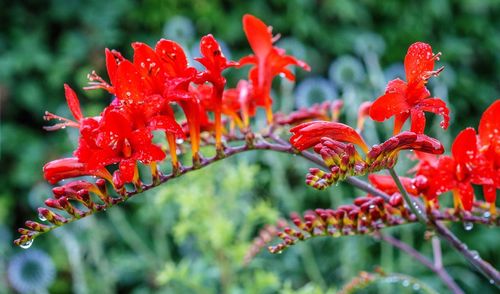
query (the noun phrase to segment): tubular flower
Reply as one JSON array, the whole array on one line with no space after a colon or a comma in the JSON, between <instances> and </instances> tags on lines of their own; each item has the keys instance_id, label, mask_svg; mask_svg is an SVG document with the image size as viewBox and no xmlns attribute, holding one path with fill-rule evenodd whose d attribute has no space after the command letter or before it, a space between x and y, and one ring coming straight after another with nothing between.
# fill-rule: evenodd
<instances>
[{"instance_id":1,"label":"tubular flower","mask_svg":"<svg viewBox=\"0 0 500 294\"><path fill-rule=\"evenodd\" d=\"M442 154L444 149L441 143L437 140L424 135L406 131L397 135L378 145L368 148L359 134L351 127L335 122L313 121L315 122L304 123L291 129L292 134L290 141L294 147L301 151L314 146L314 151L321 156L330 171L328 173L317 168L311 168L306 177L306 184L320 190L324 189L349 176L358 176L392 167L396 164L398 155L401 150L414 150L434 154ZM366 154L365 158L360 157L353 144L360 146Z\"/></svg>"},{"instance_id":2,"label":"tubular flower","mask_svg":"<svg viewBox=\"0 0 500 294\"><path fill-rule=\"evenodd\" d=\"M495 213L496 190L500 187L499 178L498 147L500 126L497 118L500 113L500 104L497 100L484 112L479 125L479 136L473 128L468 128L459 133L452 144L452 156L430 157L417 154L420 161L417 167L417 175L426 179L426 185L420 188L420 193L428 200L433 200L442 193L449 191L453 192L456 208L462 208L468 211L472 209L475 197L472 184L482 186L486 202L490 203L491 213Z\"/></svg>"},{"instance_id":3,"label":"tubular flower","mask_svg":"<svg viewBox=\"0 0 500 294\"><path fill-rule=\"evenodd\" d=\"M301 124L290 129L290 132L293 134L290 141L294 147L302 151L311 147L319 143L323 137L330 138L337 141L353 143L361 147L364 152L368 152L368 147L360 135L351 127L341 123L324 121L314 121Z\"/></svg>"},{"instance_id":4,"label":"tubular flower","mask_svg":"<svg viewBox=\"0 0 500 294\"><path fill-rule=\"evenodd\" d=\"M226 83L226 79L222 75L222 71L229 67L236 66L237 63L228 61L222 53L220 46L214 37L210 34L202 37L200 44L200 50L203 56L203 57L194 59L196 60L205 66L206 71L200 73L198 78L200 83L201 82L209 81L213 86L212 92L215 123L215 132L216 146L218 149L222 148L222 120L221 116L222 112L223 94Z\"/></svg>"},{"instance_id":5,"label":"tubular flower","mask_svg":"<svg viewBox=\"0 0 500 294\"><path fill-rule=\"evenodd\" d=\"M317 103L307 108L301 108L287 115L281 113L277 113L276 124L281 125L295 125L311 121L320 120L331 120L329 112L332 108L332 104L336 101L326 101L321 104Z\"/></svg>"},{"instance_id":6,"label":"tubular flower","mask_svg":"<svg viewBox=\"0 0 500 294\"><path fill-rule=\"evenodd\" d=\"M235 88L228 89L224 91L223 100L223 105L227 106L230 111L240 111L241 120L243 129L248 129L250 122L251 117L255 116L256 112L256 108L253 89L252 84L245 80L240 80ZM227 114L233 117L235 115Z\"/></svg>"},{"instance_id":7,"label":"tubular flower","mask_svg":"<svg viewBox=\"0 0 500 294\"><path fill-rule=\"evenodd\" d=\"M89 169L94 170L98 170L110 164L119 163L119 169L115 173L115 178L121 183L129 183L137 180L138 175L137 164L138 160L146 164L156 161L162 160L165 156L161 148L151 143L152 135L147 128L138 128L134 129L132 120L122 111L110 106L104 112L98 126L93 126L96 128L82 129L79 146L75 153L80 162L87 164Z\"/></svg>"},{"instance_id":8,"label":"tubular flower","mask_svg":"<svg viewBox=\"0 0 500 294\"><path fill-rule=\"evenodd\" d=\"M394 128L394 134L399 133L406 120L411 116L411 131L420 134L424 132L425 126L425 117L424 112L431 112L444 116L440 127L447 129L449 122L449 111L445 102L438 98L430 98L430 93L425 85L430 77L438 75L443 69L442 67L434 71L434 61L439 59L440 53L433 54L431 46L425 43L419 42L410 45L404 61L407 82L397 79L393 80L388 83L385 93L374 101L369 112L371 119L378 121L383 121L395 115Z\"/></svg>"},{"instance_id":9,"label":"tubular flower","mask_svg":"<svg viewBox=\"0 0 500 294\"><path fill-rule=\"evenodd\" d=\"M60 181L68 178L72 178L82 176L86 176L91 175L101 177L107 179L111 181L111 176L107 170L103 167L96 169L92 170L84 163L80 162L78 158L74 157L64 158L52 161L44 165L43 170L44 174L44 178L51 184L55 184Z\"/></svg>"},{"instance_id":10,"label":"tubular flower","mask_svg":"<svg viewBox=\"0 0 500 294\"><path fill-rule=\"evenodd\" d=\"M500 188L500 122L498 118L500 117L500 100L496 100L491 106L486 109L481 118L478 129L478 152L477 152L479 164L480 174L488 174L493 181L493 184L485 184L483 187L484 196L487 202L491 203L492 211L495 207L496 195L496 190Z\"/></svg>"},{"instance_id":11,"label":"tubular flower","mask_svg":"<svg viewBox=\"0 0 500 294\"><path fill-rule=\"evenodd\" d=\"M278 38L272 36L272 28L267 26L264 22L252 15L247 14L243 16L243 29L254 54L243 58L239 61L240 65L254 64L249 73L249 79L254 87L256 103L259 106L265 108L267 116L268 124L272 123L273 119L272 107L272 99L270 96L272 81L276 75L282 74L288 79L293 81L295 78L294 74L286 67L292 65L298 66L308 71L311 69L306 63L292 56L286 55L283 49L273 46L273 44Z\"/></svg>"}]
</instances>

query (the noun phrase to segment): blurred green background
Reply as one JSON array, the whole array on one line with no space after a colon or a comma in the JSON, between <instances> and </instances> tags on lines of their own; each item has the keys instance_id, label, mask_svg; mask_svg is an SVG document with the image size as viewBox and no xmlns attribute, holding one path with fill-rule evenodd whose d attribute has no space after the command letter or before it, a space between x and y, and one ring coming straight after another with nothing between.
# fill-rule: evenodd
<instances>
[{"instance_id":1,"label":"blurred green background","mask_svg":"<svg viewBox=\"0 0 500 294\"><path fill-rule=\"evenodd\" d=\"M359 293L419 293L427 284L441 294L447 291L431 272L402 253L367 236L332 239L315 239L275 256L262 252L249 265L243 266L243 258L259 229L292 211L331 207L346 203L363 193L343 184L321 193L304 186L303 179L309 164L298 158L293 160L285 155L266 153L248 153L173 181L109 211L72 224L39 238L28 251L12 246L16 228L26 219L36 217L35 210L51 192L42 179L41 168L45 162L70 154L79 135L71 130L47 133L40 128L46 124L42 119L45 109L63 115L68 115L63 94L63 83L68 83L79 93L85 115L96 115L111 99L102 91L83 92L87 73L94 69L104 75L104 48L114 48L131 58L130 42L141 41L152 45L162 37L180 42L191 56L197 56L197 40L208 32L223 41L225 54L235 60L250 52L240 24L243 13L252 13L274 27L274 32L283 35L278 45L311 64L311 73L299 72L297 84L278 81L275 85L276 110L287 111L327 99L342 98L346 107L341 119L352 125L356 120L357 107L362 101L373 100L381 94L387 81L403 74L402 61L409 45L417 40L427 42L443 54L440 64L445 65L444 73L430 82L431 93L448 101L452 112L451 129L445 132L438 127L438 118L429 115L429 133L443 141L448 150L453 137L466 126L476 127L482 111L500 96L500 2L495 0L356 1L344 0L320 1L298 0L249 1L167 0L127 1L28 0L22 1L0 0L0 161L0 293L117 293L318 293L333 292L364 270L372 272L378 266L388 273L401 273L415 277L418 281L383 279ZM444 243L444 263L451 274L468 293L495 293L496 289ZM498 268L500 264L498 229L479 227L467 232L458 224L452 228L467 244ZM431 256L430 242L423 240L424 231L416 225L387 230ZM368 121L365 134L369 143L376 143L390 134L390 122L377 127ZM227 71L229 85L233 86L247 73L243 70ZM399 168L404 171L412 164L403 158Z\"/></svg>"}]
</instances>

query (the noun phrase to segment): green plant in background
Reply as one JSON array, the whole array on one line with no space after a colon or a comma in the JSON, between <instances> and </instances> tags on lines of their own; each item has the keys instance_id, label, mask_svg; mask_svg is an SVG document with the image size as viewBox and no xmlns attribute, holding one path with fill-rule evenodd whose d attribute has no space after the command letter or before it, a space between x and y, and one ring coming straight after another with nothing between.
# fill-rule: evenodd
<instances>
[{"instance_id":1,"label":"green plant in background","mask_svg":"<svg viewBox=\"0 0 500 294\"><path fill-rule=\"evenodd\" d=\"M102 47L123 46L133 40L151 41L159 38L166 29L170 18L177 15L191 19L197 35L211 31L231 45L231 56L240 57L244 43L239 25L226 25L238 22L243 11L251 11L273 23L275 30L296 38L294 47L300 44L305 55L292 53L313 65L313 75L327 75L329 62L341 59L343 54L349 54L361 62L367 76L354 82L356 86L354 93L334 82L340 97L353 97L358 101L368 100L380 94L386 81L395 77L389 74L381 81L383 69L401 58L401 50L416 39L425 39L445 53L446 73L430 85L431 91L442 98L451 97L453 104L452 113L462 114L451 134L480 117L478 110L486 107L489 97L499 97L491 78L498 75L498 46L495 39L487 36L495 35L497 28L492 25L499 8L490 2L423 1L418 9L408 8L405 3L366 1L361 4L347 1L327 1L318 8L301 1L286 3L281 1L242 3L235 7L210 0L194 6L182 1L144 1L140 6L133 2L113 1L108 4L71 2L63 4L54 0L49 8L40 14L40 3L15 4L0 13L4 21L0 25L0 55L3 77L0 86L2 121L1 131L2 175L0 221L11 228L28 214L20 195L27 195L30 187L39 179L39 173L26 173L25 170L39 170L43 162L68 149L73 143L60 133L44 137L47 145L42 140L40 113L47 109L55 110L60 103L61 84L72 80L82 87L85 83L84 77L93 68L103 72ZM269 256L258 257L249 267L273 267L270 274L260 274L255 278L277 286L268 289L285 289L296 291L305 284L301 291L309 293L322 288L321 279L328 285L340 285L362 270L367 270L374 264L381 264L387 272L400 271L421 278L436 289L442 287L439 281L423 267L415 267L410 259L392 250L391 246L362 238L353 237L340 240L315 240L287 253L286 259L279 256L275 262L266 262ZM59 277L72 275L74 279L57 280L50 291L65 292L71 288L80 293L95 290L89 280L106 287L108 293L125 286L144 291L161 283L151 276L127 282L133 274L119 275L113 273L125 259L125 268L136 267L136 273L149 266L155 258L144 258L141 266L135 263L136 253L127 246L119 247L111 260L103 259L104 254L122 242L121 236L102 218L83 222L61 233L61 244L40 239L36 245L46 249L54 259ZM302 185L302 172L308 163L288 160L286 155L248 153L248 160L260 166L256 179L259 183L247 192L262 197L283 215L316 207L335 207L358 195L351 187L342 185L325 194L316 192ZM443 258L453 276L464 277L460 283L466 290L481 288L491 292L476 273L470 271L453 251L445 250ZM498 233L476 225L473 230L458 234L466 243L485 239L475 249L494 264L499 262L494 246ZM431 247L418 237L423 231L414 225L393 232L425 253L430 253ZM275 103L286 113L294 108L293 87L282 81ZM384 129L367 120L365 127L365 139L372 144L378 142L390 132L388 124ZM148 213L131 214L143 207L130 204L123 213L136 229L147 219ZM92 103L84 103L85 113L98 114L98 106L90 106L93 102L108 103L110 98L91 91ZM386 46L377 45L376 37L365 43L376 46L365 51L360 33L377 32ZM450 134L438 130L439 124L433 122L431 133L438 136L445 146L451 146ZM2 253L0 269L6 267L15 250L9 247ZM185 255L176 250L171 268L177 268ZM304 264L305 260L324 261L328 257L329 263L316 262L318 269ZM356 120L357 112L342 114L341 119ZM231 72L228 83L235 86L238 74ZM152 240L139 235L147 247L155 247ZM18 48L39 48L23 55ZM73 254L61 254L64 248L73 248ZM400 158L401 171L406 170L404 158ZM37 39L33 37L33 27L39 27ZM196 45L187 39L186 49ZM366 252L382 252L379 258ZM456 80L449 80L452 68ZM466 102L479 99L472 107ZM157 195L146 195L147 199L155 199ZM10 65L23 63L23 67L14 67ZM150 267L158 272L164 267ZM223 17L227 22L214 21ZM449 25L451 19L455 20L451 29ZM342 252L334 257L330 252ZM300 84L303 74L298 72ZM107 4L114 9L104 9ZM414 24L426 23L425 27ZM447 95L437 93L445 90Z\"/></svg>"}]
</instances>

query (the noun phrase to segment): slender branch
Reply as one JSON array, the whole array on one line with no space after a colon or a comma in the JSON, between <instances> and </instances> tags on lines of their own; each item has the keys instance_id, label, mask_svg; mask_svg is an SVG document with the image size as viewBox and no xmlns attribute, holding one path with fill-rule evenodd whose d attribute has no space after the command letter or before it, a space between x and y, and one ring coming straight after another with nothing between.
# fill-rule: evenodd
<instances>
[{"instance_id":1,"label":"slender branch","mask_svg":"<svg viewBox=\"0 0 500 294\"><path fill-rule=\"evenodd\" d=\"M434 228L439 235L440 235L459 252L474 266L484 275L489 279L491 283L500 288L500 273L490 264L482 259L477 252L470 251L467 246L463 243L449 230L439 221L430 221L430 226ZM400 181L395 171L391 168L389 170L392 177L396 183L405 200L411 208L413 213L415 213L421 222L427 223L427 217L420 219L418 212L423 211L417 206L421 205L416 201L412 201Z\"/></svg>"},{"instance_id":2,"label":"slender branch","mask_svg":"<svg viewBox=\"0 0 500 294\"><path fill-rule=\"evenodd\" d=\"M402 184L399 178L393 168L389 168L388 171L389 169L390 174L397 186L400 191L402 196L412 212L412 213L416 215L419 221L425 224L428 220L426 216L416 202L411 199L408 193Z\"/></svg>"},{"instance_id":3,"label":"slender branch","mask_svg":"<svg viewBox=\"0 0 500 294\"><path fill-rule=\"evenodd\" d=\"M435 221L433 223L437 233L445 239L451 245L458 251L473 265L484 275L488 278L490 283L495 285L498 288L500 288L500 272L495 269L491 264L483 260L476 251L470 251L467 246L462 242L441 222Z\"/></svg>"},{"instance_id":4,"label":"slender branch","mask_svg":"<svg viewBox=\"0 0 500 294\"><path fill-rule=\"evenodd\" d=\"M432 244L434 260L434 264L436 268L441 269L439 268L443 268L442 257L442 253L440 241L439 237L435 236L433 236L431 240Z\"/></svg>"},{"instance_id":5,"label":"slender branch","mask_svg":"<svg viewBox=\"0 0 500 294\"><path fill-rule=\"evenodd\" d=\"M432 261L407 244L389 235L381 234L379 231L375 236L397 248L403 251L422 264L438 275L443 282L453 293L458 294L464 294L463 290L457 285L453 279L447 272L443 267L439 267L434 265Z\"/></svg>"}]
</instances>

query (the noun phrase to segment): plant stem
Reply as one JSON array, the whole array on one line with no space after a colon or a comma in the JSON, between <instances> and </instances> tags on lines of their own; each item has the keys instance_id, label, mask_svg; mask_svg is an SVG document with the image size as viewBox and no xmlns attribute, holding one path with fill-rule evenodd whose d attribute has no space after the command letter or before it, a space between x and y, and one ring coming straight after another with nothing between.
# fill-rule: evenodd
<instances>
[{"instance_id":1,"label":"plant stem","mask_svg":"<svg viewBox=\"0 0 500 294\"><path fill-rule=\"evenodd\" d=\"M397 248L403 251L422 264L438 275L443 282L453 293L458 294L464 294L463 290L458 286L452 278L443 267L438 267L434 265L432 261L407 244L389 235L381 234L379 231L375 236Z\"/></svg>"},{"instance_id":2,"label":"plant stem","mask_svg":"<svg viewBox=\"0 0 500 294\"><path fill-rule=\"evenodd\" d=\"M439 269L443 267L442 258L442 252L441 248L440 241L439 237L435 236L433 236L431 240L432 244L434 260L434 263L435 267Z\"/></svg>"},{"instance_id":3,"label":"plant stem","mask_svg":"<svg viewBox=\"0 0 500 294\"><path fill-rule=\"evenodd\" d=\"M489 263L483 260L476 251L472 251L468 249L467 245L462 242L441 222L435 221L433 224L435 228L437 233L441 236L460 253L485 276L488 278L490 283L495 285L498 288L500 288L500 273Z\"/></svg>"},{"instance_id":4,"label":"plant stem","mask_svg":"<svg viewBox=\"0 0 500 294\"><path fill-rule=\"evenodd\" d=\"M426 216L416 202L412 200L407 192L393 168L389 168L388 170L389 170L391 176L395 182L403 197L413 214L415 214L418 220L424 224L428 222L428 220Z\"/></svg>"}]
</instances>

